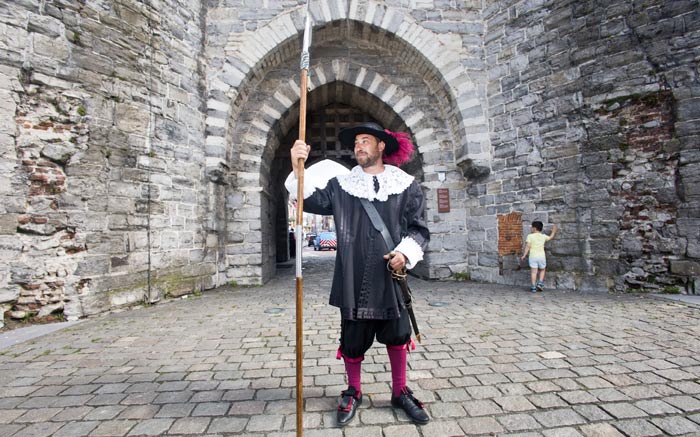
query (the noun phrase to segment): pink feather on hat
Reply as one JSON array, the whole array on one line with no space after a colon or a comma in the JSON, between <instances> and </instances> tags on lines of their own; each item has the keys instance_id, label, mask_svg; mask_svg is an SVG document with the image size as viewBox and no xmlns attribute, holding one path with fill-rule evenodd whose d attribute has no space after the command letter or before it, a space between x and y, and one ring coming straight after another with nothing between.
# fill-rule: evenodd
<instances>
[{"instance_id":1,"label":"pink feather on hat","mask_svg":"<svg viewBox=\"0 0 700 437\"><path fill-rule=\"evenodd\" d=\"M389 155L384 154L382 161L386 164L399 166L409 161L415 149L415 147L411 141L409 134L400 132L393 132L387 129L383 129L386 133L394 137L398 143L398 149Z\"/></svg>"}]
</instances>

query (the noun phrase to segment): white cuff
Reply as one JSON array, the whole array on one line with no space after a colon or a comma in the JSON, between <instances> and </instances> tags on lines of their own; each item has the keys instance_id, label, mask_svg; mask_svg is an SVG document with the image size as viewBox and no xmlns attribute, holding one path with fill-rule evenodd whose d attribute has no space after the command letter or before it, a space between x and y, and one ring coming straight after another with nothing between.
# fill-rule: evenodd
<instances>
[{"instance_id":1,"label":"white cuff","mask_svg":"<svg viewBox=\"0 0 700 437\"><path fill-rule=\"evenodd\" d=\"M285 187L289 193L289 200L296 200L297 196L297 188L298 182L294 172L291 172L285 181ZM303 194L305 199L309 197L319 188L324 188L320 187L316 184L313 176L305 172L304 177L305 182Z\"/></svg>"},{"instance_id":2,"label":"white cuff","mask_svg":"<svg viewBox=\"0 0 700 437\"><path fill-rule=\"evenodd\" d=\"M401 241L393 250L403 253L407 260L406 268L411 269L419 262L423 259L424 252L420 245L415 241L412 237L406 236Z\"/></svg>"}]
</instances>

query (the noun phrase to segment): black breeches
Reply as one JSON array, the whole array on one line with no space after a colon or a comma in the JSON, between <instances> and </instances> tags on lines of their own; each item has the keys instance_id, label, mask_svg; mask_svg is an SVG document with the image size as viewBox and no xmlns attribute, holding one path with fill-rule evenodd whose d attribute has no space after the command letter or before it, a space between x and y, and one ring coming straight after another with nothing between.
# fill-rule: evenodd
<instances>
[{"instance_id":1,"label":"black breeches","mask_svg":"<svg viewBox=\"0 0 700 437\"><path fill-rule=\"evenodd\" d=\"M378 342L388 346L398 346L408 344L410 340L411 332L411 328L407 312L404 308L400 314L400 318L388 320L342 320L340 346L341 353L348 358L359 358L363 356L373 343L375 336Z\"/></svg>"}]
</instances>

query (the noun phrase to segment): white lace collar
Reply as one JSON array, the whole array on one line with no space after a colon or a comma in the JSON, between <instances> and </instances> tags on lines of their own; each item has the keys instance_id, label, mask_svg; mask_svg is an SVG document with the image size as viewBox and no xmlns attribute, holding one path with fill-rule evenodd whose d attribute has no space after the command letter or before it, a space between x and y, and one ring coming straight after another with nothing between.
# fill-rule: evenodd
<instances>
[{"instance_id":1,"label":"white lace collar","mask_svg":"<svg viewBox=\"0 0 700 437\"><path fill-rule=\"evenodd\" d=\"M350 173L338 176L337 179L341 188L350 195L360 198L365 198L371 201L375 200L384 201L388 200L388 196L394 194L399 194L406 190L415 178L397 167L386 164L384 172L376 175L365 173L359 165L353 168ZM377 177L380 187L379 191L376 194L374 190L373 175Z\"/></svg>"}]
</instances>

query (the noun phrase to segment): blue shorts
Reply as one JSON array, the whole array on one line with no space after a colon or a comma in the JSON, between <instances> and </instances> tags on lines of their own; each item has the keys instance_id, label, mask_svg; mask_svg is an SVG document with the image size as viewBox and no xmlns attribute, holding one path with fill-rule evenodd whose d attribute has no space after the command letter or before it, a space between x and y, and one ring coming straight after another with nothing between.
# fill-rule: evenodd
<instances>
[{"instance_id":1,"label":"blue shorts","mask_svg":"<svg viewBox=\"0 0 700 437\"><path fill-rule=\"evenodd\" d=\"M535 269L535 268L540 269L545 269L546 267L546 258L542 257L535 257L537 258L530 257L529 260L529 264L530 268Z\"/></svg>"}]
</instances>

